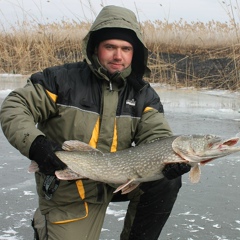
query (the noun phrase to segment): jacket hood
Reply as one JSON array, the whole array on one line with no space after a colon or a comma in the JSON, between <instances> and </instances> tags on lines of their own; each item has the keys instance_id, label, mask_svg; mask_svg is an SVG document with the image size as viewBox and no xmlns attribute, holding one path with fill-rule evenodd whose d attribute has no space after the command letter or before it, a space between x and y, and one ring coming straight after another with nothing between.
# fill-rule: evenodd
<instances>
[{"instance_id":1,"label":"jacket hood","mask_svg":"<svg viewBox=\"0 0 240 240\"><path fill-rule=\"evenodd\" d=\"M131 30L136 37L136 42L133 57L131 68L132 72L130 73L138 79L144 76L142 75L149 76L151 72L147 66L148 54L148 50L144 44L142 35L139 24L134 13L130 10L122 7L110 5L103 8L97 16L88 33L83 40L83 54L84 58L87 62L92 70L96 70L96 62L93 58L94 50L95 46L94 41L94 35L100 30L106 28L110 28L127 29Z\"/></svg>"}]
</instances>

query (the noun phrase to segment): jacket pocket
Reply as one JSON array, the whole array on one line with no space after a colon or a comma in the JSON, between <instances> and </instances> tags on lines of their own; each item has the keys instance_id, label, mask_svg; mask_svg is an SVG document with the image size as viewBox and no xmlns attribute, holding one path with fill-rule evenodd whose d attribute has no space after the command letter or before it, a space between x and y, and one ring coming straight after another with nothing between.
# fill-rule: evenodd
<instances>
[{"instance_id":1,"label":"jacket pocket","mask_svg":"<svg viewBox=\"0 0 240 240\"><path fill-rule=\"evenodd\" d=\"M113 188L103 183L90 180L64 181L60 181L59 187L56 190L52 195L52 197L50 200L46 200L44 192L42 188L45 176L41 174L36 174L36 178L37 186L39 197L39 204L42 214L47 215L50 222L56 224L67 223L77 221L88 217L88 210L89 212L88 203L101 204L108 203L112 197L113 193Z\"/></svg>"},{"instance_id":2,"label":"jacket pocket","mask_svg":"<svg viewBox=\"0 0 240 240\"><path fill-rule=\"evenodd\" d=\"M77 202L63 206L56 207L50 210L48 214L47 214L49 222L56 224L60 224L73 222L84 219L84 218L88 217L88 203L84 202Z\"/></svg>"}]
</instances>

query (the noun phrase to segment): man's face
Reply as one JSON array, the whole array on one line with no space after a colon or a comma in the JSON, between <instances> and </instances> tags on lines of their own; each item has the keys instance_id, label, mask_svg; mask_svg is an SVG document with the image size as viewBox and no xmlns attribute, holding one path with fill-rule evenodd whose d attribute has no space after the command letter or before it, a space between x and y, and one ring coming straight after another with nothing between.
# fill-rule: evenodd
<instances>
[{"instance_id":1,"label":"man's face","mask_svg":"<svg viewBox=\"0 0 240 240\"><path fill-rule=\"evenodd\" d=\"M109 40L101 41L97 49L97 55L100 62L103 67L107 69L110 74L112 74L116 72L117 71L123 71L123 70L131 65L133 54L133 46L129 42L121 40L115 39L111 39Z\"/></svg>"}]
</instances>

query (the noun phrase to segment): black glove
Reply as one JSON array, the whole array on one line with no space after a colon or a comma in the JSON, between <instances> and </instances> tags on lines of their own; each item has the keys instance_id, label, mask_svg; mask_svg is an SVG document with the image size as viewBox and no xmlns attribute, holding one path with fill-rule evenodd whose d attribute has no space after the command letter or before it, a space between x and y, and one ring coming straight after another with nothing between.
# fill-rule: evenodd
<instances>
[{"instance_id":1,"label":"black glove","mask_svg":"<svg viewBox=\"0 0 240 240\"><path fill-rule=\"evenodd\" d=\"M37 163L39 167L39 171L45 174L46 175L55 175L55 171L58 170L62 170L64 169L68 166L60 160L55 154L54 152L57 151L63 151L63 149L56 143L49 140L45 137L41 135L37 137L36 137L31 146L29 152L29 158Z\"/></svg>"},{"instance_id":2,"label":"black glove","mask_svg":"<svg viewBox=\"0 0 240 240\"><path fill-rule=\"evenodd\" d=\"M175 179L176 178L190 171L191 167L189 164L183 163L170 163L172 164L167 164L165 167L162 172L165 177L169 180Z\"/></svg>"}]
</instances>

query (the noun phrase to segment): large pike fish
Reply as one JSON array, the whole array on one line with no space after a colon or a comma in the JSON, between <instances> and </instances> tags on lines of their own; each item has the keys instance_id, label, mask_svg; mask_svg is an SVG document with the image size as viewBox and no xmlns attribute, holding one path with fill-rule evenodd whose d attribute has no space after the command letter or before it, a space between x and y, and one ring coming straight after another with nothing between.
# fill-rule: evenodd
<instances>
[{"instance_id":1,"label":"large pike fish","mask_svg":"<svg viewBox=\"0 0 240 240\"><path fill-rule=\"evenodd\" d=\"M152 142L134 147L124 150L112 153L105 153L93 148L87 144L76 140L64 141L62 148L66 151L59 151L55 154L68 166L67 169L55 172L56 176L62 180L90 179L107 183L121 185L114 191L117 192L121 190L123 194L130 192L138 186L141 182L145 182L157 180L163 178L162 171L166 164L175 163L186 163L191 165L190 180L195 183L199 181L200 177L200 170L199 165L204 164L212 160L240 151L240 146L234 146L240 138L236 137L224 140L221 137L213 135L184 135L182 136L174 136L156 140Z\"/></svg>"}]
</instances>

